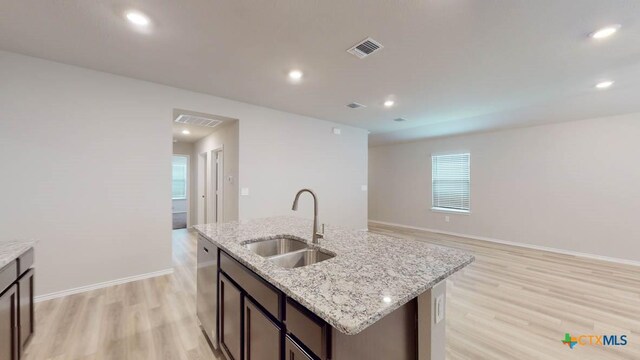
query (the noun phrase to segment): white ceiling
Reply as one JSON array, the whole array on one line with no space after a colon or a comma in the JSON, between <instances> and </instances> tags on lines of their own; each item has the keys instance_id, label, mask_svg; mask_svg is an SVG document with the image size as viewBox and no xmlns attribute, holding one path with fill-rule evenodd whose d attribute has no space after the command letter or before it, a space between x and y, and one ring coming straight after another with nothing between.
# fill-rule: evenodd
<instances>
[{"instance_id":1,"label":"white ceiling","mask_svg":"<svg viewBox=\"0 0 640 360\"><path fill-rule=\"evenodd\" d=\"M12 51L238 100L370 129L372 144L452 134L640 111L640 22L640 2L635 0L417 0L394 1L372 0L322 1L191 0L171 1L137 0L67 1L20 0L0 3L0 49ZM360 61L345 50L369 35L384 45L382 51ZM135 30L122 16L125 11L133 8L148 14L153 23L148 31ZM598 42L587 37L590 32L608 24L623 24L620 32L610 39ZM289 84L286 74L293 67L305 72L302 83ZM615 80L613 88L598 92L592 86L603 78ZM353 100L365 104L368 108L353 110L344 106ZM395 98L397 106L386 110L381 104L388 98ZM406 117L405 123L392 122L395 117Z\"/></svg>"}]
</instances>

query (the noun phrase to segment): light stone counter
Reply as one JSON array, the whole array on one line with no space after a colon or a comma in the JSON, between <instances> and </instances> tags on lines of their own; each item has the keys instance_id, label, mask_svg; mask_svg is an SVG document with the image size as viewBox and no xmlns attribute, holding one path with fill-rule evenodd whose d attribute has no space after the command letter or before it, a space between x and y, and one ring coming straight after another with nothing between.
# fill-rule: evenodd
<instances>
[{"instance_id":1,"label":"light stone counter","mask_svg":"<svg viewBox=\"0 0 640 360\"><path fill-rule=\"evenodd\" d=\"M331 259L311 265L292 269L283 268L241 246L247 242L286 235L297 237L310 242L312 227L311 220L292 217L274 217L238 222L194 226L199 233L289 296L316 314L345 335L355 335L432 287L457 271L473 262L474 257L462 251L433 245L422 242L329 226L325 230L325 238L320 240L319 247L337 255Z\"/></svg>"},{"instance_id":2,"label":"light stone counter","mask_svg":"<svg viewBox=\"0 0 640 360\"><path fill-rule=\"evenodd\" d=\"M0 268L2 268L9 263L17 258L35 245L36 241L20 240L14 240L12 241L0 241Z\"/></svg>"}]
</instances>

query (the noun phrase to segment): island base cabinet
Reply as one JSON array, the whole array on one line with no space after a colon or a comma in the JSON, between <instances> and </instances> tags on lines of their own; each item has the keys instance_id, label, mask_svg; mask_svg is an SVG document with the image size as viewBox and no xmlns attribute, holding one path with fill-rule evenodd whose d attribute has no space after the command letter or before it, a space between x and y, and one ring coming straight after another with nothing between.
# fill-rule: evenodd
<instances>
[{"instance_id":1,"label":"island base cabinet","mask_svg":"<svg viewBox=\"0 0 640 360\"><path fill-rule=\"evenodd\" d=\"M287 336L285 342L285 360L315 360L298 346L292 339Z\"/></svg>"},{"instance_id":2,"label":"island base cabinet","mask_svg":"<svg viewBox=\"0 0 640 360\"><path fill-rule=\"evenodd\" d=\"M17 310L18 302L17 285L12 285L0 295L0 360L17 360L19 356L18 352Z\"/></svg>"},{"instance_id":3,"label":"island base cabinet","mask_svg":"<svg viewBox=\"0 0 640 360\"><path fill-rule=\"evenodd\" d=\"M281 360L281 332L279 327L271 321L269 317L262 312L251 300L245 298L244 317L244 329L245 355L244 360Z\"/></svg>"},{"instance_id":4,"label":"island base cabinet","mask_svg":"<svg viewBox=\"0 0 640 360\"><path fill-rule=\"evenodd\" d=\"M19 325L19 353L22 355L26 346L34 332L34 304L33 300L34 298L33 294L34 288L34 269L29 269L18 281L18 287L19 307L18 311Z\"/></svg>"},{"instance_id":5,"label":"island base cabinet","mask_svg":"<svg viewBox=\"0 0 640 360\"><path fill-rule=\"evenodd\" d=\"M242 296L241 292L225 275L221 274L219 283L220 303L220 327L219 340L222 351L227 360L242 360Z\"/></svg>"}]
</instances>

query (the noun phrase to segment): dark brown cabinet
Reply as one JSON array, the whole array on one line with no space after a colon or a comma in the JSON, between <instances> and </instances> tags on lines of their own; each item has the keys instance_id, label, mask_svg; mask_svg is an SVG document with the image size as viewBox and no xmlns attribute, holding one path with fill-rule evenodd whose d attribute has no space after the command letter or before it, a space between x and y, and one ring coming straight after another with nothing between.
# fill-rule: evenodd
<instances>
[{"instance_id":1,"label":"dark brown cabinet","mask_svg":"<svg viewBox=\"0 0 640 360\"><path fill-rule=\"evenodd\" d=\"M25 348L34 333L34 271L31 267L34 261L34 250L30 248L0 269L0 360L20 360Z\"/></svg>"},{"instance_id":2,"label":"dark brown cabinet","mask_svg":"<svg viewBox=\"0 0 640 360\"><path fill-rule=\"evenodd\" d=\"M228 360L241 360L242 350L242 297L242 293L225 275L221 274L219 283L220 303L220 325L219 342L224 354Z\"/></svg>"},{"instance_id":3,"label":"dark brown cabinet","mask_svg":"<svg viewBox=\"0 0 640 360\"><path fill-rule=\"evenodd\" d=\"M285 360L313 360L313 358L309 355L296 344L292 339L287 336L285 343Z\"/></svg>"},{"instance_id":4,"label":"dark brown cabinet","mask_svg":"<svg viewBox=\"0 0 640 360\"><path fill-rule=\"evenodd\" d=\"M18 347L18 333L17 329L18 307L18 299L17 286L14 284L7 288L0 296L0 360L16 360L19 358Z\"/></svg>"},{"instance_id":5,"label":"dark brown cabinet","mask_svg":"<svg viewBox=\"0 0 640 360\"><path fill-rule=\"evenodd\" d=\"M245 360L280 360L281 348L281 333L279 327L249 299L245 298L244 303L244 320Z\"/></svg>"},{"instance_id":6,"label":"dark brown cabinet","mask_svg":"<svg viewBox=\"0 0 640 360\"><path fill-rule=\"evenodd\" d=\"M25 347L30 339L34 332L34 269L29 269L20 277L17 283L18 287L18 291L19 307L18 311L19 347L19 352L21 356L24 351Z\"/></svg>"}]
</instances>

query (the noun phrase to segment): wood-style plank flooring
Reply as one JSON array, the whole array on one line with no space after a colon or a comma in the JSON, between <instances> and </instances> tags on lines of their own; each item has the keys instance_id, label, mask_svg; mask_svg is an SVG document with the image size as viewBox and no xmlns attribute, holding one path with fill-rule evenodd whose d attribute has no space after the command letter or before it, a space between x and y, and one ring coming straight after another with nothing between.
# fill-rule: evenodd
<instances>
[{"instance_id":1,"label":"wood-style plank flooring","mask_svg":"<svg viewBox=\"0 0 640 360\"><path fill-rule=\"evenodd\" d=\"M477 359L497 360L506 359L608 359L640 359L640 267L629 266L548 252L497 244L416 230L410 230L370 223L370 231L403 238L410 238L469 251L475 255L477 261L447 280L447 356L448 360ZM611 347L595 346L580 346L570 349L561 342L566 332L572 335L589 334L627 334L628 346Z\"/></svg>"},{"instance_id":2,"label":"wood-style plank flooring","mask_svg":"<svg viewBox=\"0 0 640 360\"><path fill-rule=\"evenodd\" d=\"M222 356L213 353L199 328L196 316L195 294L196 288L196 234L182 229L173 231L173 252L174 274L133 282L38 303L35 310L36 324L36 334L27 348L25 360L100 359L126 360L131 359L223 360Z\"/></svg>"},{"instance_id":3,"label":"wood-style plank flooring","mask_svg":"<svg viewBox=\"0 0 640 360\"><path fill-rule=\"evenodd\" d=\"M640 268L509 246L486 243L462 238L371 224L371 231L469 250L476 256L476 262L447 281L447 354L449 360L468 359L640 359ZM173 233L173 256L175 272L170 275L139 281L38 303L36 307L36 334L29 345L25 360L67 359L222 359L221 355L212 352L199 329L195 313L195 233L176 229ZM629 345L622 347L577 347L571 350L560 342L566 332L573 334L628 334Z\"/></svg>"}]
</instances>

